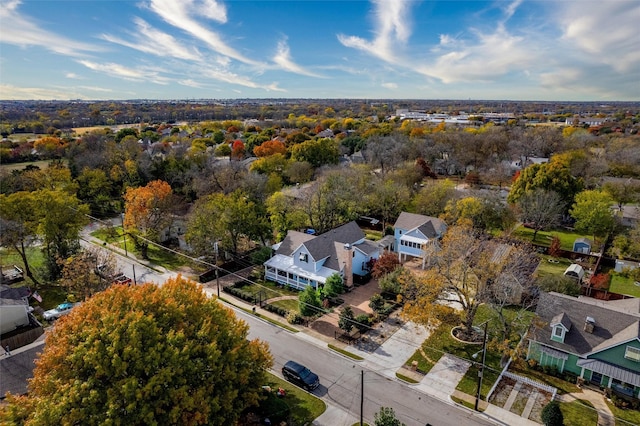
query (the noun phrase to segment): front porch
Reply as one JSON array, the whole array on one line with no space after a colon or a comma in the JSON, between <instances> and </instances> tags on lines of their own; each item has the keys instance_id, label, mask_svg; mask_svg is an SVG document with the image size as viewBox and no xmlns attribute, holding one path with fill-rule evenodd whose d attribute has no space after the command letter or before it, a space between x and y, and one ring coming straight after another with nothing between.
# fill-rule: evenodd
<instances>
[{"instance_id":1,"label":"front porch","mask_svg":"<svg viewBox=\"0 0 640 426\"><path fill-rule=\"evenodd\" d=\"M311 286L315 289L325 284L327 278L337 272L328 268L321 267L319 271L310 271L295 265L292 258L281 255L277 255L265 262L265 279L276 282L283 285L303 291L306 287Z\"/></svg>"}]
</instances>

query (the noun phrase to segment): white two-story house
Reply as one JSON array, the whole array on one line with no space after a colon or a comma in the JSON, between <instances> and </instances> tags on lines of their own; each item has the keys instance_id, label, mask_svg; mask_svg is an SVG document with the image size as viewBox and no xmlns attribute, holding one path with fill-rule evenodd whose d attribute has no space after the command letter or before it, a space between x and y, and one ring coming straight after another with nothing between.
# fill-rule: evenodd
<instances>
[{"instance_id":1,"label":"white two-story house","mask_svg":"<svg viewBox=\"0 0 640 426\"><path fill-rule=\"evenodd\" d=\"M368 268L369 260L379 258L381 250L374 242L366 240L363 232L355 222L350 222L339 227L322 234L315 236L296 231L289 231L285 239L280 243L274 246L275 255L264 263L266 279L301 290L309 286L316 288L323 286L328 277L336 273L342 276L347 287L353 286L353 275L365 276L369 272Z\"/></svg>"}]
</instances>

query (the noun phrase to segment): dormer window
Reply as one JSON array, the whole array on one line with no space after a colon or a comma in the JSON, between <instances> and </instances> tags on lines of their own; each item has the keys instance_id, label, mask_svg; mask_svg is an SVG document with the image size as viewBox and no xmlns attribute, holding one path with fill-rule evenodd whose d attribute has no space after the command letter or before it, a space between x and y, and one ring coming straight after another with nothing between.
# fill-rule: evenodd
<instances>
[{"instance_id":1,"label":"dormer window","mask_svg":"<svg viewBox=\"0 0 640 426\"><path fill-rule=\"evenodd\" d=\"M554 328L554 336L557 337L562 338L564 333L563 334L563 330L561 326L557 326L555 327Z\"/></svg>"},{"instance_id":2,"label":"dormer window","mask_svg":"<svg viewBox=\"0 0 640 426\"><path fill-rule=\"evenodd\" d=\"M299 260L306 263L308 262L308 254L306 253L300 253Z\"/></svg>"}]
</instances>

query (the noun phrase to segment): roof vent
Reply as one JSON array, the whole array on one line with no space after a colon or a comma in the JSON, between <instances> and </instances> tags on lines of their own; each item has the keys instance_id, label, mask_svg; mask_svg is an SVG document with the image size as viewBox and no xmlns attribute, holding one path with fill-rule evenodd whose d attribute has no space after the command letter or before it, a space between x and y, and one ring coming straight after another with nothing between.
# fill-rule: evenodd
<instances>
[{"instance_id":1,"label":"roof vent","mask_svg":"<svg viewBox=\"0 0 640 426\"><path fill-rule=\"evenodd\" d=\"M593 333L595 325L595 319L589 316L587 316L585 320L584 327L584 331L585 331L589 333Z\"/></svg>"}]
</instances>

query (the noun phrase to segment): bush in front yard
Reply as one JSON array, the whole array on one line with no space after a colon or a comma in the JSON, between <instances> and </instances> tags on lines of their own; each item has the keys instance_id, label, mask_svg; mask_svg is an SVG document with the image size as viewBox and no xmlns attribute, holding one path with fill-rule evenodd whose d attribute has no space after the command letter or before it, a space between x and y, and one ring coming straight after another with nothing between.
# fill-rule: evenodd
<instances>
[{"instance_id":1,"label":"bush in front yard","mask_svg":"<svg viewBox=\"0 0 640 426\"><path fill-rule=\"evenodd\" d=\"M543 408L541 415L541 418L545 426L563 426L564 422L563 414L557 401L552 401Z\"/></svg>"}]
</instances>

